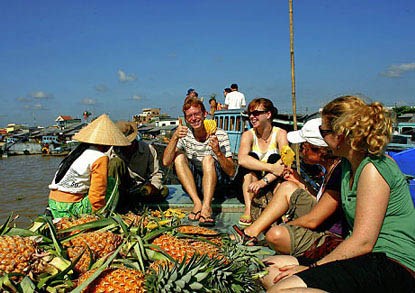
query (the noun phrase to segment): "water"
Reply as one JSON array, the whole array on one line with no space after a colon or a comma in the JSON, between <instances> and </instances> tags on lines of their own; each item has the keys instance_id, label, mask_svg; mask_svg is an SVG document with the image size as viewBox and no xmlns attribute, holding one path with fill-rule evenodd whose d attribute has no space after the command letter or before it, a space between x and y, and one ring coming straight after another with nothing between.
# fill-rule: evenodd
<instances>
[{"instance_id":1,"label":"water","mask_svg":"<svg viewBox=\"0 0 415 293\"><path fill-rule=\"evenodd\" d=\"M18 214L20 217L13 222L19 227L25 228L30 225L31 221L39 215L43 213L47 204L49 191L48 186L52 180L57 168L63 157L58 157L35 155L28 156L22 155L20 156L11 156L7 158L0 158L0 196L1 200L0 207L0 226L4 223L12 211L14 215Z\"/></svg>"}]
</instances>

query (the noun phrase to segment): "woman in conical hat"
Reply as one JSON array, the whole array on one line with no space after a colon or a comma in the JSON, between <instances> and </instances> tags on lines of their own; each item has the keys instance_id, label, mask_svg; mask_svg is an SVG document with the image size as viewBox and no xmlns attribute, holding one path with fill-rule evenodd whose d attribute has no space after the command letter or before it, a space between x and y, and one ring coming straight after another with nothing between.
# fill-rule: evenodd
<instances>
[{"instance_id":1,"label":"woman in conical hat","mask_svg":"<svg viewBox=\"0 0 415 293\"><path fill-rule=\"evenodd\" d=\"M49 207L54 218L58 218L91 213L105 206L105 200L107 185L107 174L109 157L104 153L112 146L126 146L130 144L128 140L106 114L103 114L73 136L73 139L79 141L80 145L74 150L61 162L53 180L49 187L50 191L49 198Z\"/></svg>"}]
</instances>

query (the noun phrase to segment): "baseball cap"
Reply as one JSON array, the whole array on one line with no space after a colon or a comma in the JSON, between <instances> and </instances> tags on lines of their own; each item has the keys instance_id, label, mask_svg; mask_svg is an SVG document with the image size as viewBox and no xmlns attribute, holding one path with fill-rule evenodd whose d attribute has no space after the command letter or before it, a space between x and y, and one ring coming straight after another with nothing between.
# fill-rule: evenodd
<instances>
[{"instance_id":1,"label":"baseball cap","mask_svg":"<svg viewBox=\"0 0 415 293\"><path fill-rule=\"evenodd\" d=\"M320 146L324 147L328 146L321 135L319 130L319 126L320 126L322 121L321 118L316 118L308 121L304 124L301 130L288 132L287 134L287 138L290 143L297 143L295 144L306 142L316 146Z\"/></svg>"}]
</instances>

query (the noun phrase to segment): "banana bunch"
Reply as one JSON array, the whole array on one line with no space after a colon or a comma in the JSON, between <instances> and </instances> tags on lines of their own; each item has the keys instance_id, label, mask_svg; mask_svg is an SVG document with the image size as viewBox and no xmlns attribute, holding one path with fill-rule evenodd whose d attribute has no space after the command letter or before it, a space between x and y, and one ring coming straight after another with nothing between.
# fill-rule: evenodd
<instances>
[{"instance_id":1,"label":"banana bunch","mask_svg":"<svg viewBox=\"0 0 415 293\"><path fill-rule=\"evenodd\" d=\"M217 129L217 125L215 120L209 119L205 119L204 122L204 126L206 131L208 135L208 136L213 134L215 133Z\"/></svg>"},{"instance_id":2,"label":"banana bunch","mask_svg":"<svg viewBox=\"0 0 415 293\"><path fill-rule=\"evenodd\" d=\"M289 167L293 164L295 156L295 155L294 151L289 147L291 146L286 145L282 147L281 154L281 159L284 164L285 165Z\"/></svg>"},{"instance_id":3,"label":"banana bunch","mask_svg":"<svg viewBox=\"0 0 415 293\"><path fill-rule=\"evenodd\" d=\"M152 230L162 226L165 226L172 222L172 219L165 219L167 220L154 221L150 221L146 226L146 228Z\"/></svg>"},{"instance_id":4,"label":"banana bunch","mask_svg":"<svg viewBox=\"0 0 415 293\"><path fill-rule=\"evenodd\" d=\"M151 216L155 218L165 219L166 218L172 218L174 217L180 219L184 218L186 215L186 213L182 210L178 208L170 208L164 211L156 210L151 211Z\"/></svg>"}]
</instances>

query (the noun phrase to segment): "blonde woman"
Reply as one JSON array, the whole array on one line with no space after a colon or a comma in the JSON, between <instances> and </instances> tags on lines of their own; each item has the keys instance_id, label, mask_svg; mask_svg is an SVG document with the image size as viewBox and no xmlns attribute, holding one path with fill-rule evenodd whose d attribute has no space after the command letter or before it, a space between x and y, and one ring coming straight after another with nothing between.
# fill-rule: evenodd
<instances>
[{"instance_id":1,"label":"blonde woman","mask_svg":"<svg viewBox=\"0 0 415 293\"><path fill-rule=\"evenodd\" d=\"M322 123L320 130L322 136L335 155L343 157L341 194L342 206L348 223L352 229L350 236L328 255L308 267L300 266L288 266L280 268L281 273L273 280L278 283L267 292L310 290L316 291L322 290L330 292L413 292L415 285L414 271L415 267L415 211L405 177L392 159L383 153L390 140L392 131L392 122L388 110L377 102L367 104L358 97L344 96L336 99L325 106L322 112Z\"/></svg>"}]
</instances>

